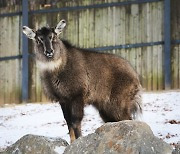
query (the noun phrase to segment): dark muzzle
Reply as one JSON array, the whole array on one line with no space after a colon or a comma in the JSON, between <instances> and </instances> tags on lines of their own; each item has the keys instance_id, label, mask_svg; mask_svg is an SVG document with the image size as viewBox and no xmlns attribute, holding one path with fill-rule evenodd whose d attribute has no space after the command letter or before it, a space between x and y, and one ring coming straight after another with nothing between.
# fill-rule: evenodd
<instances>
[{"instance_id":1,"label":"dark muzzle","mask_svg":"<svg viewBox=\"0 0 180 154\"><path fill-rule=\"evenodd\" d=\"M53 57L54 52L51 48L51 50L48 50L44 51L44 54L48 57L50 58Z\"/></svg>"}]
</instances>

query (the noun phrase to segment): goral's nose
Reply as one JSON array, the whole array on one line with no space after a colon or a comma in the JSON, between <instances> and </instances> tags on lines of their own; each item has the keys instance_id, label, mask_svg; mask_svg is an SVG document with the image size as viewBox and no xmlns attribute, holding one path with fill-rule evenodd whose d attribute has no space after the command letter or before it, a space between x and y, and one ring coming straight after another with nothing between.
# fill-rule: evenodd
<instances>
[{"instance_id":1,"label":"goral's nose","mask_svg":"<svg viewBox=\"0 0 180 154\"><path fill-rule=\"evenodd\" d=\"M48 57L52 57L54 52L52 49L51 50L47 50L45 51L45 55Z\"/></svg>"}]
</instances>

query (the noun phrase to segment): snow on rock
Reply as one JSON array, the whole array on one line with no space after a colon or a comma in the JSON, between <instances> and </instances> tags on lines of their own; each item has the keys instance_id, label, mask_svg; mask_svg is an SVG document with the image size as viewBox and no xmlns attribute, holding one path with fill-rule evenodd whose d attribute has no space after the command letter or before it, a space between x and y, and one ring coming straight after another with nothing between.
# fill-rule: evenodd
<instances>
[{"instance_id":1,"label":"snow on rock","mask_svg":"<svg viewBox=\"0 0 180 154\"><path fill-rule=\"evenodd\" d=\"M27 135L26 135L21 138L12 145L7 148L4 152L4 153L9 154L44 154L52 154L56 153L60 154L63 153L64 149L68 146L68 143L64 140L60 138L55 138L42 136L29 134Z\"/></svg>"},{"instance_id":2,"label":"snow on rock","mask_svg":"<svg viewBox=\"0 0 180 154\"><path fill-rule=\"evenodd\" d=\"M54 150L55 152L59 154L63 154L66 147L62 146L58 147L57 145Z\"/></svg>"},{"instance_id":3,"label":"snow on rock","mask_svg":"<svg viewBox=\"0 0 180 154\"><path fill-rule=\"evenodd\" d=\"M64 139L69 142L68 129L62 113L61 108L59 104L53 103L47 104L28 104L9 106L4 107L0 108L0 151L17 141L18 139L27 134L43 135L44 136L59 137ZM180 139L180 102L180 92L178 91L176 92L172 92L144 93L143 96L143 102L144 106L143 119L151 128L154 134L159 138L171 144L176 145ZM83 136L94 132L96 128L100 127L103 123L96 109L91 106L87 106L85 109L85 116L82 123L82 130Z\"/></svg>"}]
</instances>

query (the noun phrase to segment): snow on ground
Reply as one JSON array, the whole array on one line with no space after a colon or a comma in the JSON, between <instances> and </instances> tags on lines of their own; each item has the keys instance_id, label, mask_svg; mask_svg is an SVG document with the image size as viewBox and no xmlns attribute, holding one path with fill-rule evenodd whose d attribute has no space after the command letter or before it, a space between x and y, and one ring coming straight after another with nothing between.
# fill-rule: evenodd
<instances>
[{"instance_id":1,"label":"snow on ground","mask_svg":"<svg viewBox=\"0 0 180 154\"><path fill-rule=\"evenodd\" d=\"M52 137L61 137L69 142L69 138L68 131L60 106L56 103L50 103L48 104L30 104L7 106L0 108L0 151L17 141L21 137L27 134L31 134L42 135ZM162 139L170 144L177 144L180 140L180 92L170 91L172 92L150 93L144 93L143 96L144 111L142 120L148 123L156 136ZM86 135L90 133L93 133L95 129L102 125L103 123L97 111L91 106L87 106L85 109L85 116L82 123L82 127L83 135Z\"/></svg>"}]
</instances>

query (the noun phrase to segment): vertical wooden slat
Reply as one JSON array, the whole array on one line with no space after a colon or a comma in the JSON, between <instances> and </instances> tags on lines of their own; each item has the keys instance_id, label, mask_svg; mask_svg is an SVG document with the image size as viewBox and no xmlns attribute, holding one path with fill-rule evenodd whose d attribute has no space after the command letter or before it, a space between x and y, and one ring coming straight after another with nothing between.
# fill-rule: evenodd
<instances>
[{"instance_id":1,"label":"vertical wooden slat","mask_svg":"<svg viewBox=\"0 0 180 154\"><path fill-rule=\"evenodd\" d=\"M180 68L179 64L180 59L179 55L180 57L180 45L178 44L173 44L171 49L172 51L171 55L172 55L171 61L172 67L171 66L172 72L172 87L173 89L177 89L180 88ZM172 40L180 40L180 12L179 8L180 2L179 0L173 0L175 1L171 1L171 24L172 22L171 27L172 25L171 30L172 33L171 34Z\"/></svg>"},{"instance_id":2,"label":"vertical wooden slat","mask_svg":"<svg viewBox=\"0 0 180 154\"><path fill-rule=\"evenodd\" d=\"M141 5L137 5L137 11L135 16L135 20L136 30L135 29L136 33L136 36L135 43L139 43L142 42L141 37L141 26L140 19ZM137 48L136 51L136 58L135 56L136 60L136 70L139 75L141 75L141 48ZM140 80L141 82L141 77Z\"/></svg>"},{"instance_id":3,"label":"vertical wooden slat","mask_svg":"<svg viewBox=\"0 0 180 154\"><path fill-rule=\"evenodd\" d=\"M177 14L175 14L177 17L177 32L178 36L177 34L177 39L180 40L180 10L178 6L180 5L180 1L176 0L177 6L176 5ZM180 87L180 44L178 44L178 48L179 46L178 51L178 55L179 53L178 57L176 57L178 60L179 64L177 68L178 70L178 84L177 82L178 86L178 90Z\"/></svg>"},{"instance_id":4,"label":"vertical wooden slat","mask_svg":"<svg viewBox=\"0 0 180 154\"><path fill-rule=\"evenodd\" d=\"M178 65L179 67L178 62L178 58L176 58L180 55L178 54L179 50L179 46L177 44L174 48L173 53L173 65L172 69L173 73L173 87L174 89L178 89L178 72L179 74L178 69Z\"/></svg>"},{"instance_id":5,"label":"vertical wooden slat","mask_svg":"<svg viewBox=\"0 0 180 154\"><path fill-rule=\"evenodd\" d=\"M124 45L125 43L125 26L126 28L125 22L126 24L125 20L126 10L125 12L125 7L121 7L119 8L120 12L120 28L119 26L120 31L119 36L120 34L119 38L120 36L120 44ZM126 56L126 54L125 49L121 49L121 55L124 59Z\"/></svg>"},{"instance_id":6,"label":"vertical wooden slat","mask_svg":"<svg viewBox=\"0 0 180 154\"><path fill-rule=\"evenodd\" d=\"M180 86L180 46L179 44L178 57L178 71L179 69L178 74L178 81L177 83L178 87L179 90Z\"/></svg>"},{"instance_id":7,"label":"vertical wooden slat","mask_svg":"<svg viewBox=\"0 0 180 154\"><path fill-rule=\"evenodd\" d=\"M141 40L142 42L146 42L146 25L145 27L146 19L147 19L146 16L146 12L147 4L144 4L144 6L141 6L140 18L140 22L139 20L141 27ZM145 89L147 87L146 84L146 59L145 61L146 57L146 49L144 46L141 51L142 52L141 59L141 65L142 63L141 68L141 72L140 76L142 85Z\"/></svg>"},{"instance_id":8,"label":"vertical wooden slat","mask_svg":"<svg viewBox=\"0 0 180 154\"><path fill-rule=\"evenodd\" d=\"M157 68L158 54L158 49L157 51L158 46L153 46L152 49L151 53L152 51L152 90L157 90L157 76L158 72ZM152 22L153 24L157 22L158 23L159 23L157 11L157 8L158 4L156 3L152 3ZM153 40L157 41L157 37L158 33L157 28L154 27L156 26L152 26L152 42Z\"/></svg>"},{"instance_id":9,"label":"vertical wooden slat","mask_svg":"<svg viewBox=\"0 0 180 154\"><path fill-rule=\"evenodd\" d=\"M88 44L89 49L91 46L93 48L95 44L94 45L95 35L95 10L93 9L89 9L88 12L87 24L89 25L88 29L89 43L88 41L89 46Z\"/></svg>"},{"instance_id":10,"label":"vertical wooden slat","mask_svg":"<svg viewBox=\"0 0 180 154\"><path fill-rule=\"evenodd\" d=\"M104 29L100 26L102 26L102 23L100 19L101 13L99 8L94 10L95 21L94 26L95 24L95 29L94 29L95 31L95 35L94 46L97 47L101 45L100 42L101 44L102 34L103 36L102 31L103 33L102 29Z\"/></svg>"},{"instance_id":11,"label":"vertical wooden slat","mask_svg":"<svg viewBox=\"0 0 180 154\"><path fill-rule=\"evenodd\" d=\"M83 15L81 11L79 11L79 27L78 34L79 32L78 36L79 34L79 46L82 47L83 47L83 42L82 44L83 40ZM81 5L81 3L78 4Z\"/></svg>"},{"instance_id":12,"label":"vertical wooden slat","mask_svg":"<svg viewBox=\"0 0 180 154\"><path fill-rule=\"evenodd\" d=\"M136 5L132 5L133 7L132 6L133 11L132 9L133 14L132 12L133 18L133 29L134 35L132 39L133 39L133 43L135 43L133 44L141 42L141 40L139 36L140 36L139 33L139 5L135 4ZM139 48L135 48L134 51L134 68L135 68L137 73L139 73L139 71L138 62L137 61L139 57L138 58L139 54Z\"/></svg>"},{"instance_id":13,"label":"vertical wooden slat","mask_svg":"<svg viewBox=\"0 0 180 154\"><path fill-rule=\"evenodd\" d=\"M147 62L147 68L146 66L147 72L146 71L147 75L146 73L147 76L147 90L151 90L152 82L152 66L151 68L152 63L152 59L149 57L152 57L152 54L151 47L147 47L147 58L146 56L147 60L146 58ZM146 36L146 40L147 42L151 42L151 35L152 35L151 31L152 27L150 23L152 23L151 14L151 4L147 4L147 13L146 11L147 15L147 24L146 22L147 27Z\"/></svg>"},{"instance_id":14,"label":"vertical wooden slat","mask_svg":"<svg viewBox=\"0 0 180 154\"><path fill-rule=\"evenodd\" d=\"M130 36L132 35L129 35L130 27L130 15L129 17L130 11L130 6L125 6L125 36L124 34L125 40L125 44L129 44L130 42ZM125 59L129 60L129 50L125 49Z\"/></svg>"},{"instance_id":15,"label":"vertical wooden slat","mask_svg":"<svg viewBox=\"0 0 180 154\"><path fill-rule=\"evenodd\" d=\"M158 66L157 70L158 68L158 90L160 90L164 89L164 85L163 72L163 50L162 45L159 45L157 51L158 49L157 53L158 51L158 58L157 60ZM159 2L158 5L159 3L157 10L158 11L157 16L158 21L159 21L157 25L157 32L159 33L157 37L158 37L157 41L162 41L163 39L163 28L162 30L163 21L161 20L163 17L163 2Z\"/></svg>"}]
</instances>

